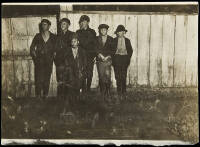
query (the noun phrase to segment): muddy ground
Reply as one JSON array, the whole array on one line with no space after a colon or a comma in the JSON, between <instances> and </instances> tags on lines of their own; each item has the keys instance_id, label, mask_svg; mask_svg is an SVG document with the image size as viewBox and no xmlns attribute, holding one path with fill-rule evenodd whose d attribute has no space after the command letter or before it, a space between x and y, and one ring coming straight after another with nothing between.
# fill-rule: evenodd
<instances>
[{"instance_id":1,"label":"muddy ground","mask_svg":"<svg viewBox=\"0 0 200 147\"><path fill-rule=\"evenodd\" d=\"M42 101L35 97L17 98L12 98L8 96L2 97L2 133L2 138L13 139L13 138L42 139L120 139L143 140L181 140L193 142L198 142L198 88L165 88L161 89L139 88L129 88L127 94L127 99L118 103L117 99L118 99L114 88L112 94L113 100L110 102L104 102L97 89L95 89L84 99L69 105L68 103L55 97L51 97L44 101Z\"/></svg>"}]
</instances>

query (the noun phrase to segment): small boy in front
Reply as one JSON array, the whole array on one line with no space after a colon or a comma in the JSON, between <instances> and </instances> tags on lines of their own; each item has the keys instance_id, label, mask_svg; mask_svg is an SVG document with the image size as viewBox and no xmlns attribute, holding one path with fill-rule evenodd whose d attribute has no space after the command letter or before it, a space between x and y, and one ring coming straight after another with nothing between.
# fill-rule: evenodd
<instances>
[{"instance_id":1,"label":"small boy in front","mask_svg":"<svg viewBox=\"0 0 200 147\"><path fill-rule=\"evenodd\" d=\"M68 70L69 75L69 79L66 83L69 89L70 95L71 97L76 98L79 96L81 91L84 92L86 91L85 87L86 81L86 71L87 61L85 51L79 45L79 40L77 34L74 33L72 36L71 41L71 46L67 51L65 55L65 61L66 71Z\"/></svg>"}]
</instances>

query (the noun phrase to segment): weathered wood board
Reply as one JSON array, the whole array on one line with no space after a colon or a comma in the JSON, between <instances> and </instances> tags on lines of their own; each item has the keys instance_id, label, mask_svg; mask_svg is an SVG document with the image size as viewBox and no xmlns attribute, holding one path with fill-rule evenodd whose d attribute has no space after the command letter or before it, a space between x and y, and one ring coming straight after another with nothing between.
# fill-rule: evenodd
<instances>
[{"instance_id":1,"label":"weathered wood board","mask_svg":"<svg viewBox=\"0 0 200 147\"><path fill-rule=\"evenodd\" d=\"M150 80L150 86L154 87L163 85L162 84L162 59L163 41L163 16L161 15L151 15L151 28L150 33L151 31L150 40Z\"/></svg>"},{"instance_id":2,"label":"weathered wood board","mask_svg":"<svg viewBox=\"0 0 200 147\"><path fill-rule=\"evenodd\" d=\"M18 59L20 60L16 60L14 61L15 77L14 75L15 81L16 97L21 97L28 96L29 92L28 90L29 78L29 72L30 68L29 64L29 60Z\"/></svg>"},{"instance_id":3,"label":"weathered wood board","mask_svg":"<svg viewBox=\"0 0 200 147\"><path fill-rule=\"evenodd\" d=\"M177 15L176 18L176 23L175 40L175 52L174 57L175 55L174 70L174 86L181 87L187 86L185 85L186 79L186 44L187 40L186 36L187 30L187 16L183 16Z\"/></svg>"},{"instance_id":4,"label":"weathered wood board","mask_svg":"<svg viewBox=\"0 0 200 147\"><path fill-rule=\"evenodd\" d=\"M194 15L196 16L188 16L187 33L187 38L186 47L187 45L186 52L186 85L189 86L197 86L196 83L197 85L196 81L198 76L198 42L198 16Z\"/></svg>"},{"instance_id":5,"label":"weathered wood board","mask_svg":"<svg viewBox=\"0 0 200 147\"><path fill-rule=\"evenodd\" d=\"M175 86L176 87L198 86L198 15L154 15L136 15L106 14L87 14L90 18L90 27L95 30L98 36L98 26L103 23L108 24L109 28L108 34L113 37L117 37L114 32L119 24L123 24L128 31L126 35L131 41L133 49L133 53L127 75L127 85L136 86L171 87ZM35 95L34 76L34 66L32 61L28 56L30 53L30 46L34 36L39 32L38 24L40 23L42 18L48 18L52 23L50 31L57 34L57 21L55 16L40 16L36 17L30 16L32 17L12 18L2 18L2 56L7 55L18 55L20 59L13 61L6 58L2 61L2 90L10 95L16 94L18 96ZM60 18L66 17L70 19L71 22L70 31L77 31L79 27L78 21L83 13L62 12L60 14ZM50 96L56 96L57 90L57 86L55 65L54 65L51 79L51 83L49 93ZM97 69L95 63L94 67L92 83L92 88L97 88L99 82ZM116 87L116 82L114 72L112 67L111 79L113 87Z\"/></svg>"},{"instance_id":6,"label":"weathered wood board","mask_svg":"<svg viewBox=\"0 0 200 147\"><path fill-rule=\"evenodd\" d=\"M172 87L173 85L173 70L174 52L174 40L175 22L175 16L168 15L164 15L163 22L163 46L162 63L162 86L165 87Z\"/></svg>"},{"instance_id":7,"label":"weathered wood board","mask_svg":"<svg viewBox=\"0 0 200 147\"><path fill-rule=\"evenodd\" d=\"M14 74L15 72L13 66L14 68L13 63L13 61L11 60L3 60L2 63L2 94L5 95L3 94L10 96L15 96L15 83Z\"/></svg>"},{"instance_id":8,"label":"weathered wood board","mask_svg":"<svg viewBox=\"0 0 200 147\"><path fill-rule=\"evenodd\" d=\"M150 16L148 15L142 15L138 17L138 85L142 86L144 85L148 85L149 83L149 54L150 40L149 42L150 36Z\"/></svg>"},{"instance_id":9,"label":"weathered wood board","mask_svg":"<svg viewBox=\"0 0 200 147\"><path fill-rule=\"evenodd\" d=\"M129 31L126 33L126 37L130 39L133 51L132 58L131 56L131 61L130 65L128 69L127 76L127 84L133 85L136 86L137 84L138 74L137 67L138 69L137 58L137 36L138 38L137 34L138 30L137 29L137 16L131 15L127 15L126 18L126 29Z\"/></svg>"},{"instance_id":10,"label":"weathered wood board","mask_svg":"<svg viewBox=\"0 0 200 147\"><path fill-rule=\"evenodd\" d=\"M2 19L2 54L5 55L12 54L12 47L11 32L11 26L10 22L11 24L10 20L11 22L10 18L4 18L6 19Z\"/></svg>"}]
</instances>

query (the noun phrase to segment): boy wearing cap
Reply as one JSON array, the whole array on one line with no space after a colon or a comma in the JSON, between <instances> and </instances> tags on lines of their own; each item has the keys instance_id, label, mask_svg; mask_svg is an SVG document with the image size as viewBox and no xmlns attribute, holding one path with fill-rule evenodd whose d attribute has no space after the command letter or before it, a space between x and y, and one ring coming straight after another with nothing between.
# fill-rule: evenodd
<instances>
[{"instance_id":1,"label":"boy wearing cap","mask_svg":"<svg viewBox=\"0 0 200 147\"><path fill-rule=\"evenodd\" d=\"M116 29L115 33L117 36L118 37L114 38L114 45L115 53L113 57L113 64L115 75L116 80L117 84L117 91L119 95L127 93L126 92L126 84L127 70L130 63L131 55L132 57L132 52L133 52L130 40L124 36L127 31L123 25L118 25L117 29Z\"/></svg>"},{"instance_id":2,"label":"boy wearing cap","mask_svg":"<svg viewBox=\"0 0 200 147\"><path fill-rule=\"evenodd\" d=\"M52 72L53 62L55 54L55 49L56 35L55 35L49 31L50 25L51 27L51 23L49 20L45 19L43 19L40 24L40 30L41 32L35 35L35 36L30 47L30 54L33 60L34 64L34 72L35 80L35 93L36 97L42 98L40 97L46 98L48 95L50 80L51 74Z\"/></svg>"},{"instance_id":3,"label":"boy wearing cap","mask_svg":"<svg viewBox=\"0 0 200 147\"><path fill-rule=\"evenodd\" d=\"M56 47L56 55L55 60L56 70L57 86L57 96L63 99L67 92L67 88L64 84L65 72L64 70L65 66L64 55L67 51L67 50L71 45L71 38L73 34L73 32L68 29L70 25L70 20L67 18L63 18L60 20L59 27L60 25L60 30L57 36Z\"/></svg>"},{"instance_id":4,"label":"boy wearing cap","mask_svg":"<svg viewBox=\"0 0 200 147\"><path fill-rule=\"evenodd\" d=\"M79 97L80 91L86 92L85 86L86 82L85 83L86 75L86 71L87 61L85 51L79 45L79 40L77 34L73 34L71 41L71 47L69 48L65 54L65 70L67 70L69 74L69 78L66 79L66 85L68 86L70 94L72 97L76 97L76 99L78 95Z\"/></svg>"},{"instance_id":5,"label":"boy wearing cap","mask_svg":"<svg viewBox=\"0 0 200 147\"><path fill-rule=\"evenodd\" d=\"M111 58L114 54L113 43L113 39L111 36L107 35L108 30L109 26L106 24L100 24L98 28L99 30L99 36L97 36L97 67L99 78L99 84L101 93L104 95L104 98L110 96L110 92L111 76L111 68L112 60Z\"/></svg>"},{"instance_id":6,"label":"boy wearing cap","mask_svg":"<svg viewBox=\"0 0 200 147\"><path fill-rule=\"evenodd\" d=\"M86 88L89 93L91 85L93 73L94 59L96 55L96 48L95 50L96 44L96 32L92 29L89 26L90 19L89 18L87 15L82 15L79 21L80 29L75 32L78 34L78 35L80 43L80 47L81 47L85 50L87 58L87 76Z\"/></svg>"}]
</instances>

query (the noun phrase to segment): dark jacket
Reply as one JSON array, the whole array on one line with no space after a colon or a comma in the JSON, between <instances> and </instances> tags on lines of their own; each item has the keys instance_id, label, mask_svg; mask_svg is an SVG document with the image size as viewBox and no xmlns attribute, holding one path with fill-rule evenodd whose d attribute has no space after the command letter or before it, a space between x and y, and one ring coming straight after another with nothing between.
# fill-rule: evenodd
<instances>
[{"instance_id":1,"label":"dark jacket","mask_svg":"<svg viewBox=\"0 0 200 147\"><path fill-rule=\"evenodd\" d=\"M74 59L73 53L71 48L68 49L65 55L65 70L67 74L68 72L68 80L65 82L68 83L70 86L71 84L71 87L79 89L81 85L81 83L86 77L86 71L87 61L86 54L83 48L79 47L78 50L78 55L76 59Z\"/></svg>"},{"instance_id":2,"label":"dark jacket","mask_svg":"<svg viewBox=\"0 0 200 147\"><path fill-rule=\"evenodd\" d=\"M54 34L50 32L50 36L46 43L44 41L42 37L42 34L41 33L37 33L34 38L30 47L30 54L34 61L38 59L43 59L47 61L47 62L49 61L53 61L53 55L55 51L56 35L54 35ZM35 53L36 57L34 55Z\"/></svg>"},{"instance_id":3,"label":"dark jacket","mask_svg":"<svg viewBox=\"0 0 200 147\"><path fill-rule=\"evenodd\" d=\"M128 66L130 63L130 61L133 51L131 43L129 39L125 37L125 43L127 51L127 55L126 56L128 57L124 58L127 60L125 61ZM114 43L113 41L114 49L115 54L116 53L117 49L118 41L118 37L114 38ZM117 55L116 54L113 56L113 65L117 65L120 61L121 62L120 60L115 58Z\"/></svg>"},{"instance_id":4,"label":"dark jacket","mask_svg":"<svg viewBox=\"0 0 200 147\"><path fill-rule=\"evenodd\" d=\"M64 56L66 51L71 45L71 38L73 34L73 32L68 30L65 34L61 32L61 33L57 35L56 46L55 44L56 48L56 52L55 65L57 66L64 65Z\"/></svg>"},{"instance_id":5,"label":"dark jacket","mask_svg":"<svg viewBox=\"0 0 200 147\"><path fill-rule=\"evenodd\" d=\"M85 50L87 55L89 54L90 55L95 56L96 54L96 48L95 50L96 44L96 34L95 30L92 29L88 27L86 30L82 29L77 30L76 32L79 38L79 43L80 41L79 45Z\"/></svg>"},{"instance_id":6,"label":"dark jacket","mask_svg":"<svg viewBox=\"0 0 200 147\"><path fill-rule=\"evenodd\" d=\"M113 39L112 37L108 35L107 38L107 39L104 46L103 47L102 38L101 36L97 36L97 49L96 47L97 56L100 52L103 56L111 56L111 57L113 56L115 52L113 44ZM99 58L96 59L99 60Z\"/></svg>"}]
</instances>

